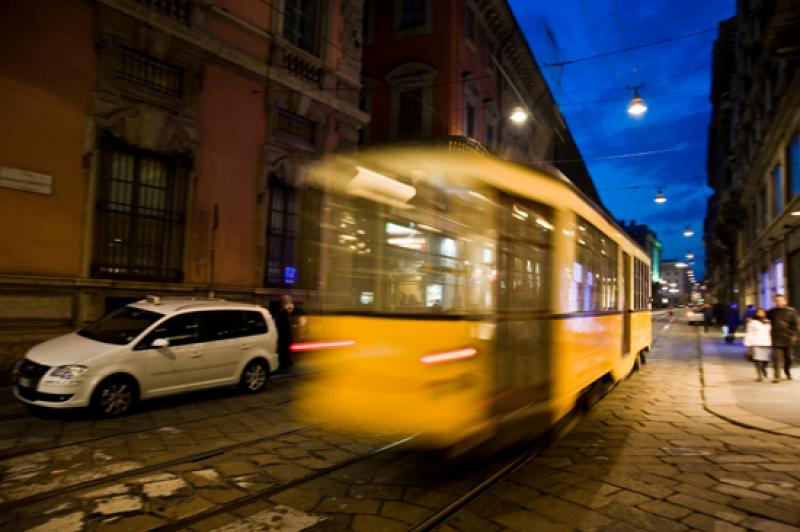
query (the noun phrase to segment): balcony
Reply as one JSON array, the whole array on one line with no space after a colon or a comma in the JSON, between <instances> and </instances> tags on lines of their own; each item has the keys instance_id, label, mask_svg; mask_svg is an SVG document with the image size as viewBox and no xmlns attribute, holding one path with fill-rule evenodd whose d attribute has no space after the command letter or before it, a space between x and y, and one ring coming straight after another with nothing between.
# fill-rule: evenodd
<instances>
[{"instance_id":1,"label":"balcony","mask_svg":"<svg viewBox=\"0 0 800 532\"><path fill-rule=\"evenodd\" d=\"M136 0L137 2L150 8L166 16L174 19L188 25L190 21L191 0Z\"/></svg>"}]
</instances>

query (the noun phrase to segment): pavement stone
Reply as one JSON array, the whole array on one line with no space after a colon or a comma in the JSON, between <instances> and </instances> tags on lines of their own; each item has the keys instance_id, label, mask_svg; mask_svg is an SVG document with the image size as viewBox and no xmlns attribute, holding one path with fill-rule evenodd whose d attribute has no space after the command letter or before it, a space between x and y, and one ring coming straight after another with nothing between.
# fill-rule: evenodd
<instances>
[{"instance_id":1,"label":"pavement stone","mask_svg":"<svg viewBox=\"0 0 800 532\"><path fill-rule=\"evenodd\" d=\"M190 526L193 531L263 526L259 519L288 516L312 530L406 530L452 502L508 462L502 455L451 467L434 467L425 454L399 449L349 463L382 440L338 434L315 428L215 454L196 462L187 461L136 475L137 467L221 446L296 427L289 412L274 403L290 394L272 390L253 398L230 393L194 404L177 404L174 412L151 409L114 423L84 419L46 423L16 420L0 421L0 441L13 440L32 452L18 457L5 456L0 443L0 502L95 479L99 484L34 503L11 508L0 519L0 530L15 530L19 522L57 530L147 529L209 511L215 514ZM572 431L533 460L479 496L437 529L444 531L543 530L800 530L800 444L795 436L738 425L704 410L697 349L698 330L676 325L661 337L644 370L617 386ZM715 389L722 390L726 368L708 370ZM74 440L74 444L54 450L45 447ZM261 493L265 496L244 504L243 497ZM258 406L258 412L240 410ZM81 443L80 438L101 438Z\"/></svg>"}]
</instances>

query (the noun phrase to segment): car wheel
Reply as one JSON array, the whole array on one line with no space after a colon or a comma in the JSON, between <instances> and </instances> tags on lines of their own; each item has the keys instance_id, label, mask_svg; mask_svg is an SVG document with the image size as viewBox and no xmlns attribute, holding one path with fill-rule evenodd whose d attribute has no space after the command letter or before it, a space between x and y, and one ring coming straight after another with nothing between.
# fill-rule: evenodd
<instances>
[{"instance_id":1,"label":"car wheel","mask_svg":"<svg viewBox=\"0 0 800 532\"><path fill-rule=\"evenodd\" d=\"M263 389L269 375L269 370L265 362L261 360L253 360L248 363L244 369L240 381L240 388L247 393L257 393Z\"/></svg>"},{"instance_id":2,"label":"car wheel","mask_svg":"<svg viewBox=\"0 0 800 532\"><path fill-rule=\"evenodd\" d=\"M132 379L123 377L111 377L101 382L96 388L93 395L92 404L93 410L98 414L104 417L115 417L130 412L137 401L138 397L138 391L135 383Z\"/></svg>"}]
</instances>

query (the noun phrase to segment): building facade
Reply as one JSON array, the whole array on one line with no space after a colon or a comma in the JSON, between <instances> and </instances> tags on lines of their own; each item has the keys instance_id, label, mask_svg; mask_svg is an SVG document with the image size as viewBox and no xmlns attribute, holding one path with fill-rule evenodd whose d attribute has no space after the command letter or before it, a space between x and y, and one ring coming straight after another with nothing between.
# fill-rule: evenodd
<instances>
[{"instance_id":1,"label":"building facade","mask_svg":"<svg viewBox=\"0 0 800 532\"><path fill-rule=\"evenodd\" d=\"M618 222L625 232L638 244L645 250L651 261L651 290L650 297L653 309L666 305L662 300L661 268L662 254L662 245L655 232L650 229L646 224L637 224L635 220L626 221L620 220Z\"/></svg>"},{"instance_id":2,"label":"building facade","mask_svg":"<svg viewBox=\"0 0 800 532\"><path fill-rule=\"evenodd\" d=\"M38 0L5 3L0 25L0 127L0 297L0 375L30 344L93 320L114 306L149 294L222 297L268 304L287 291L302 299L314 299L317 282L316 250L304 248L318 230L319 194L303 186L305 164L335 150L353 148L369 116L359 109L362 1L356 0L277 0L273 3L226 0Z\"/></svg>"},{"instance_id":3,"label":"building facade","mask_svg":"<svg viewBox=\"0 0 800 532\"><path fill-rule=\"evenodd\" d=\"M800 5L790 0L739 0L735 17L721 23L713 54L712 95L712 120L709 131L708 160L709 185L715 190L709 201L706 223L707 284L714 298L723 303L751 304L770 307L775 293L788 293L791 304L800 305Z\"/></svg>"},{"instance_id":4,"label":"building facade","mask_svg":"<svg viewBox=\"0 0 800 532\"><path fill-rule=\"evenodd\" d=\"M660 283L661 285L659 299L661 306L668 306L687 305L691 302L692 286L687 271L687 264L677 260L663 260L661 263L661 276Z\"/></svg>"},{"instance_id":5,"label":"building facade","mask_svg":"<svg viewBox=\"0 0 800 532\"><path fill-rule=\"evenodd\" d=\"M461 142L461 149L486 150L500 157L526 164L549 165L558 169L599 205L600 199L580 154L514 15L505 0L366 0L364 14L364 44L361 107L372 117L362 134L363 144L419 140ZM529 120L517 124L509 118L517 107L529 111Z\"/></svg>"}]
</instances>

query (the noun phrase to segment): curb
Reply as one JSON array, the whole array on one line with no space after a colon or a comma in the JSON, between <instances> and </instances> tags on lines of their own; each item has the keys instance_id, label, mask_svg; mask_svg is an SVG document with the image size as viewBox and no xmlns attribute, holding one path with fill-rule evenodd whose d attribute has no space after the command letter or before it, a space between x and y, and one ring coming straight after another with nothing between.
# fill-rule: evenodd
<instances>
[{"instance_id":1,"label":"curb","mask_svg":"<svg viewBox=\"0 0 800 532\"><path fill-rule=\"evenodd\" d=\"M704 410L728 422L741 427L760 431L776 435L787 436L800 439L800 428L756 415L736 405L736 402L723 366L719 364L706 361L702 349L701 334L697 331L696 348L699 366L699 374L701 385L701 395Z\"/></svg>"}]
</instances>

